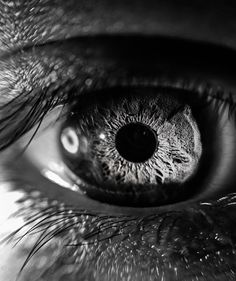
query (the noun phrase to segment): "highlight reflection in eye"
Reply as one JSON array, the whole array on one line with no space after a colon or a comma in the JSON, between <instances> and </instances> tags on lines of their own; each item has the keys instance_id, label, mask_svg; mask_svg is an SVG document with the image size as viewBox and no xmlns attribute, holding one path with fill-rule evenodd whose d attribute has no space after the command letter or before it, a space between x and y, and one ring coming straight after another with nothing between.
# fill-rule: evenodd
<instances>
[{"instance_id":1,"label":"highlight reflection in eye","mask_svg":"<svg viewBox=\"0 0 236 281\"><path fill-rule=\"evenodd\" d=\"M63 242L71 248L56 245L54 249L60 248L61 257L57 256L54 271L58 272L59 264L67 258L71 257L70 265L72 269L66 268L65 272L74 280L83 273L89 281L88 263L96 280L137 280L141 275L141 280L201 280L201 278L222 278L222 274L234 274L234 233L232 229L234 218L235 191L234 160L236 155L235 106L233 95L225 88L221 88L214 79L195 79L193 73L189 76L180 69L178 75L168 67L171 78L157 71L153 65L141 76L141 69L146 67L132 64L116 67L120 71L112 73L112 79L97 78L93 80L84 79L82 84L75 83L77 75L64 86L44 92L45 96L53 94L51 99L43 102L42 106L49 104L49 110L35 112L41 127L27 125L27 133L17 142L16 151L25 148L24 154L13 163L11 168L16 170L23 183L16 183L31 195L31 190L37 189L41 196L47 196L53 186L52 198L59 201L55 204L46 203L47 208L42 207L41 201L33 205L33 213L39 212L35 219L31 214L26 220L26 227L30 228L21 235L17 232L12 236L20 240L35 232L41 235L34 245L23 267L41 248L44 244L56 237L62 238ZM147 271L134 265L138 263L144 264L148 254ZM37 181L40 173L50 181ZM110 68L110 62L101 67L106 73ZM230 217L229 221L224 220L226 209ZM95 213L92 201L98 202ZM116 214L113 210L120 210L122 216ZM68 204L74 195L75 200Z\"/></svg>"},{"instance_id":2,"label":"highlight reflection in eye","mask_svg":"<svg viewBox=\"0 0 236 281\"><path fill-rule=\"evenodd\" d=\"M95 94L101 98L88 103L81 99L79 105L72 109L73 113L63 125L61 135L65 136L64 128L71 127L76 132L80 146L76 154L67 153L62 143L60 148L65 164L85 183L80 185L87 195L104 201L122 204L135 205L139 207L145 204L147 206L164 204L177 196L176 192L171 192L167 186L177 184L184 184L195 172L201 153L201 144L199 132L191 113L191 109L166 92L159 93L158 89L152 90L146 88L142 89L112 89ZM178 194L182 193L179 187ZM101 134L106 137L100 138ZM126 92L125 96L121 93Z\"/></svg>"}]
</instances>

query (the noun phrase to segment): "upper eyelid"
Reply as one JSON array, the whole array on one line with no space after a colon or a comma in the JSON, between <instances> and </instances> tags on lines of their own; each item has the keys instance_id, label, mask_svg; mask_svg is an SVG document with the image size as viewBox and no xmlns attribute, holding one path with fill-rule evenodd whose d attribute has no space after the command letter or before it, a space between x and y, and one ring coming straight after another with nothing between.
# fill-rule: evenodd
<instances>
[{"instance_id":1,"label":"upper eyelid","mask_svg":"<svg viewBox=\"0 0 236 281\"><path fill-rule=\"evenodd\" d=\"M1 106L0 111L2 116L0 124L0 138L1 140L0 151L6 148L18 140L22 136L26 133L36 125L32 136L26 146L27 147L31 140L37 132L41 123L47 115L48 112L56 106L60 104L65 105L73 105L73 102L78 102L79 92L74 96L69 96L60 98L60 90L53 92L53 96L49 96L50 89L48 89L49 92L45 91L43 93L35 92L37 94L27 96L26 93L25 101L18 103L10 102L5 106ZM163 87L169 89L193 91L192 86L190 81L189 85L187 80L182 81L176 80L176 85L173 80L169 81L167 77L164 84L165 85L160 84L159 87ZM129 81L125 81L127 84L127 86L140 86L147 86L147 82L151 86L152 81L144 80L146 81L141 80L141 85L136 80L135 85L129 84ZM199 84L203 93L197 93L206 97L210 95L208 89L209 85L206 85L206 89L202 88L203 84ZM216 88L216 97L220 98L225 99L223 94L218 93ZM232 96L229 96L228 100L232 103L233 109L235 105L232 100ZM155 87L157 87L156 83L163 83L163 81L154 80ZM62 117L68 112L66 111L60 116ZM20 94L15 100L19 97L20 98L22 96ZM131 83L134 81L131 79ZM93 90L97 90L94 87ZM118 83L120 82L118 79ZM30 105L28 101L30 101ZM106 85L102 84L104 86Z\"/></svg>"},{"instance_id":2,"label":"upper eyelid","mask_svg":"<svg viewBox=\"0 0 236 281\"><path fill-rule=\"evenodd\" d=\"M210 67L210 71L214 72L223 69L220 76L229 74L230 65L235 65L236 55L232 50L214 46L203 45L196 42L191 42L161 37L151 37L133 36L129 37L119 36L99 36L91 38L87 37L82 37L75 39L69 39L65 41L50 43L40 46L28 47L4 56L0 62L0 89L2 94L6 90L13 97L17 90L28 90L33 87L45 87L57 79L63 82L63 78L74 77L80 70L88 75L93 75L93 71L89 64L93 60L97 61L93 66L101 69L99 60L108 60L108 64L112 64L116 67L126 67L140 67L138 61L141 60L140 64L144 67L148 68L156 61L157 64L162 64L161 67L165 67L166 61L170 62L177 72L184 63L189 63L190 67L194 67L194 64L203 71ZM219 60L219 53L223 59ZM62 73L64 68L67 73Z\"/></svg>"},{"instance_id":3,"label":"upper eyelid","mask_svg":"<svg viewBox=\"0 0 236 281\"><path fill-rule=\"evenodd\" d=\"M119 84L120 81L123 86L126 84L130 87L130 80L132 83L136 83L135 77L131 77L131 81L130 79L126 81L124 77L118 77L116 83L116 73L119 76L119 67L117 73L112 69L112 71L108 71L110 66L108 63L108 68L106 69L107 65L105 63L105 76L99 67L97 68L96 59L95 62L95 72L91 72L91 66L90 68L85 64L84 70L79 64L79 68L76 64L73 64L73 62L71 67L71 61L67 62L67 56L63 57L65 65L61 64L65 71L60 72L62 76L57 76L55 68L55 60L57 64L58 63L57 59L62 59L59 57L53 57L51 52L47 53L47 46L52 52L56 46L59 48L55 50L57 54L61 54L60 44L59 46L55 43L51 44L30 50L27 52L22 52L18 55L23 56L23 61L25 62L26 68L29 67L28 72L33 75L27 75L27 71L26 73L23 68L21 70L22 64L20 64L21 58L17 57L13 58L11 56L4 62L6 66L9 65L14 69L13 72L15 71L15 77L17 84L14 84L14 81L10 81L11 88L8 94L10 103L14 98L21 102L15 104L16 112L17 113L17 109L19 106L19 104L23 104L30 99L32 100L32 104L26 104L30 111L30 106L35 106L35 102L42 97L40 96L44 94L44 100L51 103L55 103L55 100L52 99L53 95L57 100L56 104L61 101L63 101L63 90L66 96L67 95L67 91L73 89L70 85L74 86L74 92L83 92L87 86L89 90L94 89L93 82L91 88L90 86L91 82L87 83L88 79L92 80L94 78L103 81L102 86L109 86L109 84L106 84L107 82L112 84L114 87L114 83ZM108 47L113 47L114 45L113 39L109 37L105 37L101 38L92 38L90 42L90 38L85 38L85 42L82 42L82 47L88 43L95 42L102 49L104 44L105 44L105 48L107 47L105 43L109 43L108 44ZM45 70L42 66L41 73L37 71L37 67L40 69L40 65L35 68L34 70L35 63L30 60L26 59L33 56L37 60L40 54L44 54L44 55L49 57L52 64L47 65L44 60L46 58L41 57L43 61L46 65ZM131 84L131 86L144 86L153 82L157 87L158 83L160 86L162 82L162 77L154 78L155 79L148 80L142 80L137 79L137 84ZM186 84L186 81L177 79L176 85L172 78L170 83L171 87L191 89L191 85ZM4 83L1 83L1 78L5 81L8 80L4 76L4 68L0 74L0 87L4 87L6 92L8 89ZM6 103L2 102L0 110L1 121L6 120L6 116L4 116L5 104ZM156 38L144 38L136 37L135 41L146 40L150 40L156 45ZM123 39L127 44L127 39L129 42L129 38L118 37L115 41L118 40L119 43L123 44ZM69 40L69 46L74 46L79 41L76 40ZM235 92L235 87L233 92L232 90L232 94L228 100L234 102L233 97ZM203 83L203 84L200 83L200 87L204 86L201 90L202 91L206 90L204 88L205 86L207 90L208 85ZM4 134L4 129L5 123L1 122L2 124L0 131ZM68 75L68 68L75 67L75 72L71 71ZM61 46L63 50L68 48L67 44L65 43ZM12 75L11 71L6 69L5 75ZM18 125L13 123L18 119L13 122L11 118L10 121L9 126ZM42 110L41 114L42 118L47 111L47 110ZM9 107L6 107L5 113L9 114ZM26 84L21 78L22 74L26 80ZM28 81L31 82L31 78L35 84L28 83ZM11 109L14 109L14 103L12 103ZM81 71L85 71L84 75L81 75ZM79 77L79 83L77 83L77 77ZM64 77L64 79L58 79L59 77ZM70 47L68 53L71 54ZM86 53L86 49L81 51ZM166 77L164 81L166 87ZM83 89L79 89L82 84ZM24 96L26 100L21 100ZM76 80L76 83L74 84L73 80ZM59 72L61 69L56 68ZM157 41L158 45L161 41ZM148 54L148 58L150 58L150 54ZM7 64L10 60L11 64ZM124 71L126 66L124 63ZM137 61L134 61L135 66ZM145 67L143 66L141 67L144 68L145 73ZM16 113L15 118L17 118L17 114ZM127 56L124 54L124 58ZM82 60L79 58L79 62ZM45 71L49 69L51 71ZM90 74L91 78L88 78ZM95 89L99 89L97 86ZM144 58L146 58L145 55L144 53ZM203 73L204 78L205 73ZM39 76L37 79L37 74ZM192 80L194 81L196 77ZM14 92L16 87L16 92ZM114 62L117 63L117 60ZM197 80L196 83L199 83ZM181 77L181 73L179 76ZM17 73L19 76L18 78ZM96 46L93 47L96 48ZM16 69L13 68L16 67ZM36 73L36 79L35 75ZM101 77L98 76L101 75ZM37 105L40 106L40 104Z\"/></svg>"},{"instance_id":4,"label":"upper eyelid","mask_svg":"<svg viewBox=\"0 0 236 281\"><path fill-rule=\"evenodd\" d=\"M161 57L163 54L163 40L164 42L164 52L167 47L168 51L172 51L170 46L174 46L174 52L176 48L175 44L180 45L179 49L183 47L184 50L182 54L184 57L188 51L192 57L194 49L191 48L195 43L184 42L183 44L178 40L172 40L164 38L146 37L135 36L130 38L120 36L112 37L104 37L86 38L87 37L68 40L62 43L52 43L32 48L27 48L16 53L9 54L3 58L0 64L0 83L1 99L0 104L3 104L4 99L13 98L21 91L30 91L34 88L40 87L45 88L51 83L55 83L56 80L60 80L61 84L64 84L66 79L75 77L80 70L88 75L93 75L90 66L86 68L87 59L91 56L99 59L99 54L97 54L97 49L101 49L101 54L104 45L106 50L111 48L114 53L114 58L111 58L111 54L107 55L114 65L120 60L129 59L134 55L133 60L136 66L138 60L144 56L144 61L148 59L149 64L143 67L150 67L150 63L153 61L151 56L158 52L154 44L161 45ZM220 48L215 50L213 49L214 53L220 52L224 54L224 58L223 62L227 67L226 71L230 69L229 64L234 64L235 53L230 50ZM129 52L136 43L140 44L144 40L145 49L140 51L131 53ZM197 45L196 49L203 47L208 55L211 55L211 45L209 49L205 46ZM117 52L114 47L117 45L123 49L121 53ZM172 52L171 56L168 60L176 59ZM217 61L218 69L222 68L218 59ZM177 68L182 64L181 57L176 60L181 63ZM145 51L148 51L148 57L146 57ZM214 63L213 57L209 60ZM188 60L193 59L188 55ZM197 67L202 62L198 61ZM103 53L101 59L105 59ZM100 67L99 63L94 67ZM61 70L64 68L66 73ZM199 52L201 55L202 48ZM87 55L87 47L89 51ZM192 49L189 52L189 47ZM190 65L193 63L190 60ZM120 67L119 62L117 67ZM84 60L85 62L80 63ZM127 51L127 46L129 46ZM64 54L62 59L62 54ZM63 77L65 78L63 82Z\"/></svg>"},{"instance_id":5,"label":"upper eyelid","mask_svg":"<svg viewBox=\"0 0 236 281\"><path fill-rule=\"evenodd\" d=\"M236 60L236 54L231 50L214 46L202 45L198 43L167 38L134 36L130 37L116 36L99 36L94 38L83 37L75 39L71 39L61 42L56 42L25 49L15 53L9 54L0 62L0 105L15 97L22 91L31 91L36 88L46 88L51 84L58 86L65 84L67 80L71 80L77 77L84 81L91 76L97 75L96 68L99 72L103 71L103 66L100 60L108 60L108 65L112 63L111 72L115 68L126 67L124 60L128 60L127 68L131 62L131 68L140 67L138 61L143 59L140 64L144 68L149 68L154 61L160 65L159 59L165 56L168 63L172 64L171 60L175 60L172 68L177 72L182 71L178 68L185 63L190 63L190 67L194 68L194 62L202 72L203 80L214 80L215 77L205 78L206 67L210 67L209 72L222 71L220 76L226 76L226 81L229 75L235 76L230 71L230 65L233 65ZM200 57L205 62L205 56L201 55L203 50L210 59L209 65L204 64L201 67ZM233 77L228 85L230 92L235 93L234 77ZM130 52L136 45L140 46L142 42L144 42L140 49L135 48L134 52ZM216 59L220 52L224 61ZM156 56L159 46L161 52L160 57ZM197 56L197 61L193 62L192 55ZM165 67L166 61L164 59L160 67ZM108 58L104 58L104 54L108 49ZM145 61L149 61L147 65L142 65ZM233 85L230 91L231 81ZM198 49L199 54L195 53ZM170 58L167 57L171 53ZM197 74L199 77L199 70Z\"/></svg>"}]
</instances>

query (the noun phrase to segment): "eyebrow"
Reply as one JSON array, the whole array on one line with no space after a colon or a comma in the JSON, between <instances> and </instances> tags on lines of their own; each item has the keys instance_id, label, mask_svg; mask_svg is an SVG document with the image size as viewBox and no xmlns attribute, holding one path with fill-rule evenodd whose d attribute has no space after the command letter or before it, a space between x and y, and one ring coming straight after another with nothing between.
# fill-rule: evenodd
<instances>
[{"instance_id":1,"label":"eyebrow","mask_svg":"<svg viewBox=\"0 0 236 281\"><path fill-rule=\"evenodd\" d=\"M235 12L236 4L218 0L214 1L214 5L209 1L181 1L181 3L171 0L162 1L145 0L113 0L112 5L110 0L92 1L61 0L55 1L51 0L43 1L28 1L20 0L15 2L11 1L5 3L1 2L0 7L1 14L0 41L0 52L4 53L19 48L41 44L50 41L54 41L86 35L105 34L135 34L158 35L165 35L182 38L198 40L208 42L212 42L236 48L235 28L236 24L236 14Z\"/></svg>"}]
</instances>

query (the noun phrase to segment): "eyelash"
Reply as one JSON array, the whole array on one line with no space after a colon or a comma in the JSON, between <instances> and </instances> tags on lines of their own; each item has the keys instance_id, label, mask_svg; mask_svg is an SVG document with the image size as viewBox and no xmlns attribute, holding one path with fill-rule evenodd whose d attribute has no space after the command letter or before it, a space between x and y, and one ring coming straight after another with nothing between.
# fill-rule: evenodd
<instances>
[{"instance_id":1,"label":"eyelash","mask_svg":"<svg viewBox=\"0 0 236 281\"><path fill-rule=\"evenodd\" d=\"M7 104L0 107L0 116L4 116L0 120L0 150L4 149L19 139L23 134L27 132L36 125L34 133L29 142L32 140L40 125L50 110L59 105L70 107L79 100L79 96L103 87L112 87L107 83L101 83L99 87L94 86L97 82L94 82L84 89L76 90L77 86L72 82L68 82L67 84L55 89L50 88L43 91L38 90L30 93L23 93L18 96ZM25 237L38 232L42 234L41 238L36 241L22 267L20 273L25 267L35 254L46 244L59 234L68 233L70 229L75 230L79 218L84 215L94 217L95 219L93 225L96 226L96 215L85 213L85 211L71 209L62 205L57 205L51 208L51 203L46 202L50 207L45 209L39 207L38 214L26 218L26 224L4 240L10 242L12 239L17 244ZM224 109L227 105L229 109L229 118L236 118L235 109L236 111L236 104L233 99L233 95L205 84L199 83L192 83L186 80L172 82L167 78L163 81L142 81L136 80L120 82L123 87L130 86L144 86L167 87L175 89L184 89L193 92L199 96L203 103L214 103L216 109L222 106ZM91 239L91 243L95 243L98 236L101 235L102 239L107 240L116 236L116 235L121 237L121 233L125 231L126 226L133 231L138 231L142 224L150 223L158 218L148 216L140 218L130 217L118 217L104 216L98 215L97 219L100 223L105 222L102 228L98 228L96 232L91 231L84 235L83 239ZM160 216L163 222L170 216L173 221L181 215L176 212L171 213L166 213ZM23 235L19 235L21 230L25 229L26 226L31 226L30 230L26 231ZM21 121L18 120L19 116L26 109ZM103 237L108 231L112 232L109 237ZM157 230L157 235L161 236L161 227ZM25 211L30 214L30 209L27 207ZM79 247L79 244L67 245ZM86 78L82 83L86 86ZM43 204L42 198L39 205ZM5 128L9 129L5 133ZM111 226L107 221L111 221ZM230 204L228 201L224 204ZM33 209L36 209L34 205Z\"/></svg>"},{"instance_id":2,"label":"eyelash","mask_svg":"<svg viewBox=\"0 0 236 281\"><path fill-rule=\"evenodd\" d=\"M193 92L199 96L203 105L213 103L215 108L217 109L222 106L224 108L228 105L229 113L229 118L233 117L234 121L236 121L236 116L235 112L236 108L236 103L233 98L233 94L225 92L221 89L216 88L212 85L204 83L180 79L173 80L166 77L162 77L155 79L141 79L133 77L125 80L119 81L111 77L103 81L98 81L85 78L80 85L78 85L72 81L69 81L65 84L55 89L53 85L44 90L38 89L31 92L21 93L9 102L1 106L0 107L0 130L0 151L1 151L13 144L22 136L35 126L37 127L28 143L29 144L34 137L47 114L57 106L62 105L63 110L67 106L70 108L73 104L77 103L80 95L85 95L93 91L122 85L122 87L152 86L157 87L166 87L179 90L181 89ZM23 116L20 115L24 112Z\"/></svg>"},{"instance_id":3,"label":"eyelash","mask_svg":"<svg viewBox=\"0 0 236 281\"><path fill-rule=\"evenodd\" d=\"M26 266L42 247L58 236L62 236L64 241L63 247L78 249L79 247L97 245L97 243L108 243L110 239L115 238L123 242L141 231L145 235L145 229L152 226L152 224L156 225L155 231L156 239L163 245L168 242L169 236L172 228L175 231L183 225L182 219L184 216L186 225L196 227L196 221L199 231L202 225L211 229L212 233L216 230L218 241L222 240L225 247L224 233L217 233L219 226L215 221L217 217L224 215L228 208L235 205L236 194L233 193L214 202L203 202L182 211L175 211L151 215L147 215L139 218L131 216L103 216L93 213L93 214L66 206L57 202L51 202L32 192L21 200L22 205L21 209L17 211L16 216L24 216L26 222L23 226L1 241L1 243L8 242L13 242L16 247L24 238L28 239L36 234L40 234L33 245L19 272L19 277ZM81 232L81 226L83 229L83 221L91 221L89 228ZM189 243L189 238L185 238L185 243ZM30 206L27 201L34 202ZM181 222L180 226L177 222Z\"/></svg>"}]
</instances>

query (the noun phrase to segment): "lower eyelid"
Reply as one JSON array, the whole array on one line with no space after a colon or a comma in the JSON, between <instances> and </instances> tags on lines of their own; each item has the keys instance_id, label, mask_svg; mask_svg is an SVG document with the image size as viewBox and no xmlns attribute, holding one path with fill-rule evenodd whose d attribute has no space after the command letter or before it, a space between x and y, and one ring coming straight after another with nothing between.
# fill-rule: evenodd
<instances>
[{"instance_id":1,"label":"lower eyelid","mask_svg":"<svg viewBox=\"0 0 236 281\"><path fill-rule=\"evenodd\" d=\"M150 264L159 262L160 266L160 273L162 269L166 280L172 276L176 264L178 264L178 276L185 276L187 281L201 272L207 277L211 278L213 272L218 275L218 267L227 272L229 278L233 277L235 254L234 250L235 240L233 227L235 220L235 198L232 194L232 200L222 199L220 204L213 202L205 202L205 204L197 205L190 204L177 210L166 210L158 216L152 213L152 215L140 218L139 213L137 219L133 220L133 224L122 232L124 239L119 235L109 240L105 239L106 235L111 235L118 228L116 223L118 219L115 214L109 221L109 216L105 215L105 225L109 224L105 232L101 232L99 239L106 241L94 245L93 249L90 242L96 240L97 236L90 235L88 234L97 229L96 220L100 222L104 222L104 215L94 213L91 217L84 214L80 215L78 209L74 209L74 213L73 222L78 222L77 226L62 232L62 237L52 238L47 244L50 250L49 257L53 253L55 254L54 267L55 277L60 275L59 268L61 264L61 260L69 260L69 257L74 257L70 261L72 264L74 280L80 275L82 270L87 271L87 267L89 256L94 258L94 267L90 264L98 278L111 278L101 273L102 264L106 264L105 272L108 274L110 268L114 267L115 263L120 265L118 272L127 266L131 269L134 262L145 263L142 259L138 259L139 254L134 257L132 253L135 251L147 253L150 252L149 259ZM21 215L26 221L29 214L33 219L35 211L40 212L40 216L44 216L43 208L40 208L40 203L45 207L45 202L50 208L50 204L48 200L40 202L33 197L33 209L25 208L26 213ZM119 252L132 259L130 263L123 263L124 258L121 254L122 259L117 259L114 255ZM46 256L45 252L40 250L35 256L35 264L38 264L42 258ZM82 247L78 246L81 240L81 226L87 231L82 234L87 237L82 239L85 243ZM103 255L99 258L95 251L99 248L103 250ZM73 209L64 205L69 215L73 214ZM63 241L73 245L70 247L62 247ZM50 220L58 220L57 215L50 216ZM35 178L33 178L32 185L30 190L34 189L34 184ZM76 263L76 259L81 261L81 267ZM62 271L66 273L68 269L66 265ZM53 230L56 224L53 224L49 230ZM55 202L51 207L57 209ZM189 264L195 264L194 267L189 268ZM32 246L25 249L29 252ZM188 261L187 266L182 260ZM24 189L24 182L21 182L21 185ZM30 199L30 192L26 195ZM37 230L44 229L39 226ZM108 259L111 263L105 263ZM33 264L30 270L34 270ZM188 272L185 271L188 264ZM147 262L147 257L145 253L145 259ZM37 236L33 235L33 240ZM171 263L171 267L166 266ZM210 271L208 265L211 264ZM220 278L224 278L224 273ZM170 230L172 226L174 231ZM164 256L166 261L162 260ZM218 278L216 274L214 279ZM80 222L84 219L84 223ZM113 226L112 230L109 226ZM57 271L59 275L55 275ZM124 218L119 218L124 221Z\"/></svg>"},{"instance_id":2,"label":"lower eyelid","mask_svg":"<svg viewBox=\"0 0 236 281\"><path fill-rule=\"evenodd\" d=\"M42 259L47 260L50 265L49 258L54 260L53 271L57 277L70 271L71 280L76 280L81 273L89 274L89 267L99 280L109 280L109 272L115 265L114 277L128 267L130 272L134 274L133 267L136 262L144 265L148 254L149 268L159 265L159 272L149 270L150 278L159 278L162 274L167 281L175 272L175 267L178 263L178 277L186 280L197 277L200 271L206 278L216 277L222 272L229 271L228 276L233 273L234 267L233 263L235 255L234 248L234 237L229 236L232 231L232 224L235 220L234 212L236 208L230 204L235 203L235 195L228 198L220 200L219 203L214 202L202 204L196 208L191 208L178 212L165 213L161 215L154 215L136 219L119 217L80 215L79 210L56 204L52 205L47 201L30 198L35 202L31 207L26 204L30 197L25 201L21 201L22 216L27 221L27 217L31 218L32 222L28 227L34 226L39 220L34 220L34 213L39 214L39 218L45 218L45 212L49 210L47 219L38 224L36 228L32 230L35 234L28 233L21 243L25 243L30 237L37 240L36 232L42 233L48 225L47 231L52 234L58 229L68 226L72 221L72 226L56 237L52 236L46 244L46 248L39 251L32 260L31 267L26 268L25 272L34 270L45 271L45 280L48 280L51 271L47 272L47 263L42 263ZM67 261L66 266L60 271L62 261ZM24 249L28 252L35 244L28 246ZM148 273L142 268L139 274ZM40 262L42 267L33 268ZM21 236L17 232L15 239ZM63 212L64 220L60 219ZM230 218L227 222L224 217ZM101 252L97 252L98 247ZM51 249L47 255L47 250ZM69 268L73 269L72 273Z\"/></svg>"}]
</instances>

